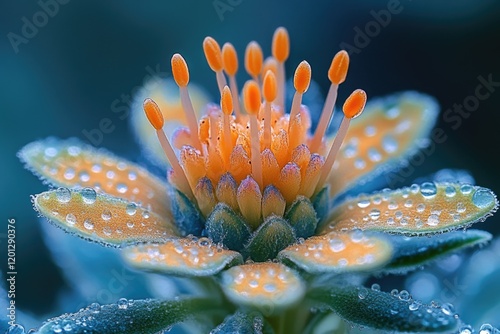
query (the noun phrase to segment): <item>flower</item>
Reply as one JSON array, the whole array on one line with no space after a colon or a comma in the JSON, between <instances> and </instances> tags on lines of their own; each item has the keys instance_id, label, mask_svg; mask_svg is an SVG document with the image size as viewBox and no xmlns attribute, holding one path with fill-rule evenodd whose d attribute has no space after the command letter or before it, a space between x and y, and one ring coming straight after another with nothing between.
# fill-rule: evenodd
<instances>
[{"instance_id":1,"label":"flower","mask_svg":"<svg viewBox=\"0 0 500 334\"><path fill-rule=\"evenodd\" d=\"M312 313L311 308L334 314L351 323L383 330L413 332L441 332L456 329L460 321L449 310L418 303L405 291L390 294L361 286L367 274L400 273L412 270L448 252L489 240L492 236L483 231L451 232L483 220L496 210L498 203L494 194L486 188L460 183L432 181L399 189L349 196L358 186L399 167L423 145L437 116L437 105L430 97L414 92L407 92L371 102L364 112L367 96L363 90L355 90L342 105L343 118L334 137L326 134L333 114L339 85L345 81L349 64L348 52L340 51L334 56L328 75L331 85L317 127L312 131L310 110L300 103L311 82L311 67L305 60L299 64L293 77L294 95L290 108L286 107L284 63L289 54L289 38L285 28L278 28L273 36L272 56L264 62L262 49L252 41L245 51L245 69L252 78L246 82L240 95L235 80L238 64L236 52L228 42L222 47L210 36L204 40L203 47L209 66L215 73L221 97L220 106L208 105L202 116L197 117L188 89L190 74L185 59L176 53L171 61L174 80L179 87L183 114L173 114L161 107L161 92L148 91L159 103L148 97L143 103L144 114L152 126L170 166L166 182L137 165L73 140L48 140L32 143L21 150L20 157L32 171L57 188L32 197L36 210L59 227L86 239L122 249L126 262L138 268L167 274L211 279L211 298L183 299L168 301L146 300L91 307L47 322L39 332L53 332L64 323L74 332L86 330L81 320L93 315L92 331L155 333L185 319L190 314L209 316L216 324L221 311L227 316L214 332L226 333L249 326L257 332L263 328L272 328L277 332L298 332L332 319ZM164 131L165 117L168 121L185 119L186 126L178 127L170 140Z\"/></svg>"}]
</instances>

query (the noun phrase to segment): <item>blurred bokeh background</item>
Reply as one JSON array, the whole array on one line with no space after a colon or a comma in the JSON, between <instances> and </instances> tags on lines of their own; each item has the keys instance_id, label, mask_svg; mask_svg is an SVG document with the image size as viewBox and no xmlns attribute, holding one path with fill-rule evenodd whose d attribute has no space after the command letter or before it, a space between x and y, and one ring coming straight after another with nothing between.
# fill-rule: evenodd
<instances>
[{"instance_id":1,"label":"blurred bokeh background","mask_svg":"<svg viewBox=\"0 0 500 334\"><path fill-rule=\"evenodd\" d=\"M98 1L59 0L57 10L47 4L55 1L4 1L0 2L0 29L2 37L0 44L0 129L2 158L0 164L0 255L0 268L5 271L6 226L8 217L17 220L17 305L37 316L45 315L65 283L59 270L52 262L42 239L38 218L31 205L30 195L44 191L46 187L21 165L15 154L26 143L49 136L78 138L88 141L82 131L97 128L101 119L109 117L115 129L104 136L100 145L130 160L136 160L140 150L131 133L128 118L121 119L111 106L118 100L120 107L127 107L129 99L151 73L170 77L169 59L174 52L181 52L189 63L192 81L204 87L215 100L217 91L214 76L205 61L201 46L204 36L211 35L220 42L231 41L240 52L240 66L245 45L253 39L260 43L266 55L270 54L271 39L276 26L287 26L291 39L291 55L287 64L289 74L303 58L310 62L315 80L324 94L328 88L327 70L333 55L342 46L352 46L351 65L347 82L340 88L340 102L355 88L364 88L370 97L380 96L403 90L416 90L435 96L444 111L457 104L472 103L480 77L493 81L489 97L481 101L459 124L440 117L437 126L443 129L448 139L427 156L424 164L412 175L412 179L432 173L443 167L466 169L474 175L477 184L488 187L500 194L499 163L500 83L500 3L495 0L471 0L413 1L409 0L321 1L180 0L139 2L130 0L108 2ZM500 231L500 218L495 217L477 226L498 235ZM393 11L382 25L374 18L389 10ZM239 83L246 79L246 74L240 71ZM26 22L37 23L40 27L30 28ZM53 14L43 16L44 7ZM359 37L367 29L370 36Z\"/></svg>"}]
</instances>

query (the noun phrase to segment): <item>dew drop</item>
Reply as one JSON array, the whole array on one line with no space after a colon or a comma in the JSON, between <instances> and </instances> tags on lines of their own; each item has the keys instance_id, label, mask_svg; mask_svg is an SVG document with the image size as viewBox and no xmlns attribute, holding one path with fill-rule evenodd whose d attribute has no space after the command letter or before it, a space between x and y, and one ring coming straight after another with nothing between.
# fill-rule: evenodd
<instances>
[{"instance_id":1,"label":"dew drop","mask_svg":"<svg viewBox=\"0 0 500 334\"><path fill-rule=\"evenodd\" d=\"M71 197L71 193L69 189L67 188L61 187L56 190L56 197L59 202L63 203L67 203L70 201Z\"/></svg>"},{"instance_id":2,"label":"dew drop","mask_svg":"<svg viewBox=\"0 0 500 334\"><path fill-rule=\"evenodd\" d=\"M365 128L365 132L364 130L366 136L371 137L375 135L376 133L376 129L375 127L370 125Z\"/></svg>"},{"instance_id":3,"label":"dew drop","mask_svg":"<svg viewBox=\"0 0 500 334\"><path fill-rule=\"evenodd\" d=\"M86 219L85 221L84 219L84 227L88 230L92 230L94 228L94 224L92 223L90 219Z\"/></svg>"},{"instance_id":4,"label":"dew drop","mask_svg":"<svg viewBox=\"0 0 500 334\"><path fill-rule=\"evenodd\" d=\"M437 194L437 188L435 184L430 182L426 182L421 185L420 190L421 194L426 198L431 198Z\"/></svg>"},{"instance_id":5,"label":"dew drop","mask_svg":"<svg viewBox=\"0 0 500 334\"><path fill-rule=\"evenodd\" d=\"M346 247L343 241L337 238L333 238L329 240L329 245L330 249L334 252L339 252L345 249Z\"/></svg>"},{"instance_id":6,"label":"dew drop","mask_svg":"<svg viewBox=\"0 0 500 334\"><path fill-rule=\"evenodd\" d=\"M98 173L102 171L102 168L100 164L95 164L91 167L91 171L95 173Z\"/></svg>"},{"instance_id":7,"label":"dew drop","mask_svg":"<svg viewBox=\"0 0 500 334\"><path fill-rule=\"evenodd\" d=\"M408 307L410 311L413 311L418 310L419 306L420 307L419 303L418 303L414 301L415 302L410 303Z\"/></svg>"},{"instance_id":8,"label":"dew drop","mask_svg":"<svg viewBox=\"0 0 500 334\"><path fill-rule=\"evenodd\" d=\"M357 155L357 149L355 144L351 143L349 143L345 148L343 152L344 156L347 158L351 158Z\"/></svg>"},{"instance_id":9,"label":"dew drop","mask_svg":"<svg viewBox=\"0 0 500 334\"><path fill-rule=\"evenodd\" d=\"M396 210L398 208L398 204L394 201L391 201L388 205L388 209L391 210Z\"/></svg>"},{"instance_id":10,"label":"dew drop","mask_svg":"<svg viewBox=\"0 0 500 334\"><path fill-rule=\"evenodd\" d=\"M370 218L373 220L377 220L379 219L381 214L380 210L376 209L372 209L369 214Z\"/></svg>"},{"instance_id":11,"label":"dew drop","mask_svg":"<svg viewBox=\"0 0 500 334\"><path fill-rule=\"evenodd\" d=\"M354 163L355 168L358 169L364 169L366 167L366 163L363 159L359 158L357 158Z\"/></svg>"},{"instance_id":12,"label":"dew drop","mask_svg":"<svg viewBox=\"0 0 500 334\"><path fill-rule=\"evenodd\" d=\"M456 190L454 186L447 186L445 190L445 193L447 197L454 197L456 194Z\"/></svg>"},{"instance_id":13,"label":"dew drop","mask_svg":"<svg viewBox=\"0 0 500 334\"><path fill-rule=\"evenodd\" d=\"M111 228L107 226L103 228L103 231L104 235L109 236L111 236L112 232Z\"/></svg>"},{"instance_id":14,"label":"dew drop","mask_svg":"<svg viewBox=\"0 0 500 334\"><path fill-rule=\"evenodd\" d=\"M126 193L128 189L127 185L123 183L118 183L116 186L117 191L122 194Z\"/></svg>"},{"instance_id":15,"label":"dew drop","mask_svg":"<svg viewBox=\"0 0 500 334\"><path fill-rule=\"evenodd\" d=\"M483 189L479 189L473 194L472 199L473 204L482 209L489 207L495 200L494 196L489 190Z\"/></svg>"},{"instance_id":16,"label":"dew drop","mask_svg":"<svg viewBox=\"0 0 500 334\"><path fill-rule=\"evenodd\" d=\"M406 208L411 208L413 205L413 201L411 200L407 200L404 205Z\"/></svg>"},{"instance_id":17,"label":"dew drop","mask_svg":"<svg viewBox=\"0 0 500 334\"><path fill-rule=\"evenodd\" d=\"M6 334L24 334L25 332L25 331L24 327L18 324L14 324L10 326L7 331Z\"/></svg>"},{"instance_id":18,"label":"dew drop","mask_svg":"<svg viewBox=\"0 0 500 334\"><path fill-rule=\"evenodd\" d=\"M374 291L380 291L381 288L379 284L375 283L373 285L372 283L371 289Z\"/></svg>"},{"instance_id":19,"label":"dew drop","mask_svg":"<svg viewBox=\"0 0 500 334\"><path fill-rule=\"evenodd\" d=\"M363 288L359 288L358 293L358 298L361 299L361 300L366 298L368 294L368 290L366 288L362 287Z\"/></svg>"},{"instance_id":20,"label":"dew drop","mask_svg":"<svg viewBox=\"0 0 500 334\"><path fill-rule=\"evenodd\" d=\"M467 325L462 327L459 330L459 334L472 334L473 332L473 330L471 326Z\"/></svg>"},{"instance_id":21,"label":"dew drop","mask_svg":"<svg viewBox=\"0 0 500 334\"><path fill-rule=\"evenodd\" d=\"M106 173L106 177L109 179L113 179L115 176L116 175L115 172L110 170L111 171L107 171Z\"/></svg>"},{"instance_id":22,"label":"dew drop","mask_svg":"<svg viewBox=\"0 0 500 334\"><path fill-rule=\"evenodd\" d=\"M130 171L128 174L128 179L131 181L135 181L137 178L137 173L134 171Z\"/></svg>"},{"instance_id":23,"label":"dew drop","mask_svg":"<svg viewBox=\"0 0 500 334\"><path fill-rule=\"evenodd\" d=\"M433 214L429 216L427 221L427 225L432 226L437 226L439 223L439 217L437 215Z\"/></svg>"},{"instance_id":24,"label":"dew drop","mask_svg":"<svg viewBox=\"0 0 500 334\"><path fill-rule=\"evenodd\" d=\"M457 204L457 210L455 210L459 213L462 213L466 211L466 208L464 204L460 202L458 203Z\"/></svg>"},{"instance_id":25,"label":"dew drop","mask_svg":"<svg viewBox=\"0 0 500 334\"><path fill-rule=\"evenodd\" d=\"M393 289L392 291L391 289L391 295L394 297L398 297L399 295L399 291L397 289Z\"/></svg>"},{"instance_id":26,"label":"dew drop","mask_svg":"<svg viewBox=\"0 0 500 334\"><path fill-rule=\"evenodd\" d=\"M117 304L118 304L119 309L123 309L123 310L128 308L128 300L125 298L121 298L119 299Z\"/></svg>"},{"instance_id":27,"label":"dew drop","mask_svg":"<svg viewBox=\"0 0 500 334\"><path fill-rule=\"evenodd\" d=\"M70 225L74 225L76 222L76 218L74 214L68 213L65 218L67 223Z\"/></svg>"},{"instance_id":28,"label":"dew drop","mask_svg":"<svg viewBox=\"0 0 500 334\"><path fill-rule=\"evenodd\" d=\"M72 168L67 168L64 173L64 178L68 180L72 180L75 176L75 170Z\"/></svg>"},{"instance_id":29,"label":"dew drop","mask_svg":"<svg viewBox=\"0 0 500 334\"><path fill-rule=\"evenodd\" d=\"M47 157L54 157L58 154L58 150L56 148L52 147L47 147L44 151L44 155Z\"/></svg>"},{"instance_id":30,"label":"dew drop","mask_svg":"<svg viewBox=\"0 0 500 334\"><path fill-rule=\"evenodd\" d=\"M81 153L81 149L77 146L71 146L67 148L67 150L69 154L69 155L73 156L77 156Z\"/></svg>"},{"instance_id":31,"label":"dew drop","mask_svg":"<svg viewBox=\"0 0 500 334\"><path fill-rule=\"evenodd\" d=\"M137 205L134 203L129 203L126 207L126 213L131 216L135 214L137 210Z\"/></svg>"},{"instance_id":32,"label":"dew drop","mask_svg":"<svg viewBox=\"0 0 500 334\"><path fill-rule=\"evenodd\" d=\"M62 331L62 327L58 324L54 324L53 326L52 324L51 330L55 333L61 333Z\"/></svg>"},{"instance_id":33,"label":"dew drop","mask_svg":"<svg viewBox=\"0 0 500 334\"><path fill-rule=\"evenodd\" d=\"M90 304L88 308L92 313L99 313L101 309L101 308L100 304L95 302L95 303Z\"/></svg>"},{"instance_id":34,"label":"dew drop","mask_svg":"<svg viewBox=\"0 0 500 334\"><path fill-rule=\"evenodd\" d=\"M84 188L81 192L82 198L84 203L88 204L92 204L96 201L96 197L97 195L94 189L90 188Z\"/></svg>"},{"instance_id":35,"label":"dew drop","mask_svg":"<svg viewBox=\"0 0 500 334\"><path fill-rule=\"evenodd\" d=\"M421 204L418 204L416 208L417 210L417 212L422 213L425 209L425 205L423 203L419 203Z\"/></svg>"},{"instance_id":36,"label":"dew drop","mask_svg":"<svg viewBox=\"0 0 500 334\"><path fill-rule=\"evenodd\" d=\"M90 176L89 176L88 172L84 171L81 171L79 174L79 178L81 182L88 182L90 180Z\"/></svg>"},{"instance_id":37,"label":"dew drop","mask_svg":"<svg viewBox=\"0 0 500 334\"><path fill-rule=\"evenodd\" d=\"M399 294L399 299L403 301L408 301L412 298L411 297L408 291L404 290L401 290Z\"/></svg>"},{"instance_id":38,"label":"dew drop","mask_svg":"<svg viewBox=\"0 0 500 334\"><path fill-rule=\"evenodd\" d=\"M466 195L470 194L473 188L472 186L468 184L465 184L461 186L460 190L462 194Z\"/></svg>"},{"instance_id":39,"label":"dew drop","mask_svg":"<svg viewBox=\"0 0 500 334\"><path fill-rule=\"evenodd\" d=\"M482 325L481 326L479 330L479 334L491 334L495 332L495 328L490 324L487 323Z\"/></svg>"},{"instance_id":40,"label":"dew drop","mask_svg":"<svg viewBox=\"0 0 500 334\"><path fill-rule=\"evenodd\" d=\"M370 160L374 162L378 162L382 160L382 157L380 153L377 149L373 148L370 148L368 151L368 156Z\"/></svg>"},{"instance_id":41,"label":"dew drop","mask_svg":"<svg viewBox=\"0 0 500 334\"><path fill-rule=\"evenodd\" d=\"M132 229L133 228L135 224L131 221L127 221L126 225L127 225L128 228Z\"/></svg>"},{"instance_id":42,"label":"dew drop","mask_svg":"<svg viewBox=\"0 0 500 334\"><path fill-rule=\"evenodd\" d=\"M275 292L277 289L276 285L273 283L268 283L263 286L263 287L266 292Z\"/></svg>"},{"instance_id":43,"label":"dew drop","mask_svg":"<svg viewBox=\"0 0 500 334\"><path fill-rule=\"evenodd\" d=\"M148 219L150 216L150 215L149 211L145 210L142 212L142 216L144 219Z\"/></svg>"},{"instance_id":44,"label":"dew drop","mask_svg":"<svg viewBox=\"0 0 500 334\"><path fill-rule=\"evenodd\" d=\"M441 306L441 311L446 315L450 316L455 314L455 311L453 305L449 303L446 303Z\"/></svg>"},{"instance_id":45,"label":"dew drop","mask_svg":"<svg viewBox=\"0 0 500 334\"><path fill-rule=\"evenodd\" d=\"M390 154L396 152L398 148L398 144L394 137L390 135L386 135L382 140L382 146L385 151L386 152Z\"/></svg>"},{"instance_id":46,"label":"dew drop","mask_svg":"<svg viewBox=\"0 0 500 334\"><path fill-rule=\"evenodd\" d=\"M361 199L363 200L359 200L357 204L359 208L365 208L369 206L370 205L370 201L367 199Z\"/></svg>"},{"instance_id":47,"label":"dew drop","mask_svg":"<svg viewBox=\"0 0 500 334\"><path fill-rule=\"evenodd\" d=\"M103 220L107 221L111 219L112 215L110 211L111 210L106 209L102 212L101 216Z\"/></svg>"}]
</instances>

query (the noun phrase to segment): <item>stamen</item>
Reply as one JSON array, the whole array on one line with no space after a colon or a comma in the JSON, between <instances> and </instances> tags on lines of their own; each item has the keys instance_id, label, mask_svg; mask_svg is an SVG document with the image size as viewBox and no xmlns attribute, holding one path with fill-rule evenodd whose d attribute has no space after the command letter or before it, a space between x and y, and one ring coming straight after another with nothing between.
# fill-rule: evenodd
<instances>
[{"instance_id":1,"label":"stamen","mask_svg":"<svg viewBox=\"0 0 500 334\"><path fill-rule=\"evenodd\" d=\"M344 117L342 121L338 132L322 168L322 172L315 190L319 192L330 172L336 157L340 149L342 143L346 135L351 120L361 114L365 106L367 98L365 91L357 89L347 98L343 106Z\"/></svg>"},{"instance_id":2,"label":"stamen","mask_svg":"<svg viewBox=\"0 0 500 334\"><path fill-rule=\"evenodd\" d=\"M224 69L229 77L230 87L233 101L236 101L234 108L236 119L237 122L241 116L238 93L238 89L235 76L237 72L238 68L238 62L237 55L236 51L234 47L231 43L225 43L222 49L222 53Z\"/></svg>"},{"instance_id":3,"label":"stamen","mask_svg":"<svg viewBox=\"0 0 500 334\"><path fill-rule=\"evenodd\" d=\"M245 56L245 66L246 70L251 77L257 82L259 82L259 74L261 73L263 62L263 54L262 50L260 46L257 42L253 41L248 44L246 49Z\"/></svg>"},{"instance_id":4,"label":"stamen","mask_svg":"<svg viewBox=\"0 0 500 334\"><path fill-rule=\"evenodd\" d=\"M249 115L250 121L251 152L252 172L253 177L260 187L262 187L262 168L260 154L259 125L257 118L261 105L261 96L258 84L254 81L250 80L245 83L243 90L243 96L245 108Z\"/></svg>"},{"instance_id":5,"label":"stamen","mask_svg":"<svg viewBox=\"0 0 500 334\"><path fill-rule=\"evenodd\" d=\"M155 129L160 143L173 170L178 179L180 184L178 184L179 190L186 194L190 199L194 198L193 195L192 190L186 177L184 171L178 161L174 151L171 145L162 129L164 123L163 116L157 104L153 100L148 98L143 102L143 108L148 119L152 125Z\"/></svg>"},{"instance_id":6,"label":"stamen","mask_svg":"<svg viewBox=\"0 0 500 334\"><path fill-rule=\"evenodd\" d=\"M285 91L285 72L284 63L287 59L289 55L290 46L289 37L287 30L282 27L278 27L273 36L272 47L272 51L273 57L277 60L278 64L277 83L278 81L278 94L277 103L284 111Z\"/></svg>"},{"instance_id":7,"label":"stamen","mask_svg":"<svg viewBox=\"0 0 500 334\"><path fill-rule=\"evenodd\" d=\"M270 69L265 74L263 81L263 93L265 101L264 110L264 147L266 148L270 147L271 141L271 103L276 99L277 93L277 83L276 78L274 74Z\"/></svg>"},{"instance_id":8,"label":"stamen","mask_svg":"<svg viewBox=\"0 0 500 334\"><path fill-rule=\"evenodd\" d=\"M299 112L303 94L306 92L310 84L311 78L311 67L307 61L302 61L298 66L295 72L294 79L294 86L296 90L293 99L290 114L288 131L290 131L291 125L295 118Z\"/></svg>"},{"instance_id":9,"label":"stamen","mask_svg":"<svg viewBox=\"0 0 500 334\"><path fill-rule=\"evenodd\" d=\"M203 47L206 59L211 69L216 73L216 77L220 93L222 93L223 88L227 83L222 71L223 70L223 66L222 53L219 44L211 37L206 37L203 42Z\"/></svg>"},{"instance_id":10,"label":"stamen","mask_svg":"<svg viewBox=\"0 0 500 334\"><path fill-rule=\"evenodd\" d=\"M322 112L322 113L312 140L311 139L310 148L311 152L317 152L321 143L327 128L332 118L335 103L337 98L338 86L345 81L349 64L349 55L345 50L341 50L333 58L328 74L331 84Z\"/></svg>"},{"instance_id":11,"label":"stamen","mask_svg":"<svg viewBox=\"0 0 500 334\"><path fill-rule=\"evenodd\" d=\"M172 72L175 80L180 89L180 93L181 101L186 117L190 133L193 146L198 149L202 149L197 135L198 133L198 125L196 117L192 103L189 94L187 87L189 80L189 72L187 64L184 59L180 54L173 54L171 61Z\"/></svg>"},{"instance_id":12,"label":"stamen","mask_svg":"<svg viewBox=\"0 0 500 334\"><path fill-rule=\"evenodd\" d=\"M221 109L223 113L223 131L224 141L223 146L225 150L224 158L227 160L233 147L232 146L232 140L230 124L230 116L233 110L233 102L231 92L228 86L225 86L222 93L221 98Z\"/></svg>"}]
</instances>

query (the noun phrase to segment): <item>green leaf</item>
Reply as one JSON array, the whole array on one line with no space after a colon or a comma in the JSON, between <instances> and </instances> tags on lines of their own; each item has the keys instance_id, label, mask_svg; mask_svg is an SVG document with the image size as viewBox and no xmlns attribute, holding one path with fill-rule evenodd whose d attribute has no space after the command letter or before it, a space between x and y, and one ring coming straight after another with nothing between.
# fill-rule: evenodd
<instances>
[{"instance_id":1,"label":"green leaf","mask_svg":"<svg viewBox=\"0 0 500 334\"><path fill-rule=\"evenodd\" d=\"M284 217L292 227L294 230L297 238L307 238L313 235L317 225L318 220L316 214L316 212L312 204L308 198L299 195L295 202L291 205L289 209L286 213Z\"/></svg>"},{"instance_id":2,"label":"green leaf","mask_svg":"<svg viewBox=\"0 0 500 334\"><path fill-rule=\"evenodd\" d=\"M321 307L329 308L346 320L355 324L381 330L409 333L450 333L457 329L458 321L448 310L419 303L401 296L394 296L388 293L356 286L346 285L326 288L317 288L309 292L309 298L319 303Z\"/></svg>"},{"instance_id":3,"label":"green leaf","mask_svg":"<svg viewBox=\"0 0 500 334\"><path fill-rule=\"evenodd\" d=\"M37 333L42 334L68 332L74 334L86 334L101 333L118 334L157 333L168 329L175 324L186 320L198 312L209 310L213 310L216 306L214 300L202 299L190 299L163 301L150 299L142 300L129 300L121 299L115 304L102 305L94 304L75 313L63 315L49 320L43 324Z\"/></svg>"},{"instance_id":4,"label":"green leaf","mask_svg":"<svg viewBox=\"0 0 500 334\"><path fill-rule=\"evenodd\" d=\"M465 248L488 242L493 237L490 233L479 230L470 230L466 231L458 231L427 237L416 237L390 236L388 239L393 246L394 250L394 256L390 262L381 272L385 273L400 274L404 274L421 266L453 252L461 250Z\"/></svg>"},{"instance_id":5,"label":"green leaf","mask_svg":"<svg viewBox=\"0 0 500 334\"><path fill-rule=\"evenodd\" d=\"M205 231L208 237L211 238L214 243L221 243L228 248L232 250L240 251L250 236L250 228L239 215L235 213L233 209L224 203L218 203L208 218L207 218Z\"/></svg>"},{"instance_id":6,"label":"green leaf","mask_svg":"<svg viewBox=\"0 0 500 334\"><path fill-rule=\"evenodd\" d=\"M264 222L254 234L247 247L248 254L253 261L257 261L259 262L274 259L278 253L289 245L295 242L294 232L290 225L282 218L275 216L271 216Z\"/></svg>"},{"instance_id":7,"label":"green leaf","mask_svg":"<svg viewBox=\"0 0 500 334\"><path fill-rule=\"evenodd\" d=\"M241 311L237 311L236 313L227 317L222 324L221 324L210 333L213 334L270 334L274 333L271 327L266 323L264 323L264 320L261 314L255 311L248 313Z\"/></svg>"}]
</instances>

